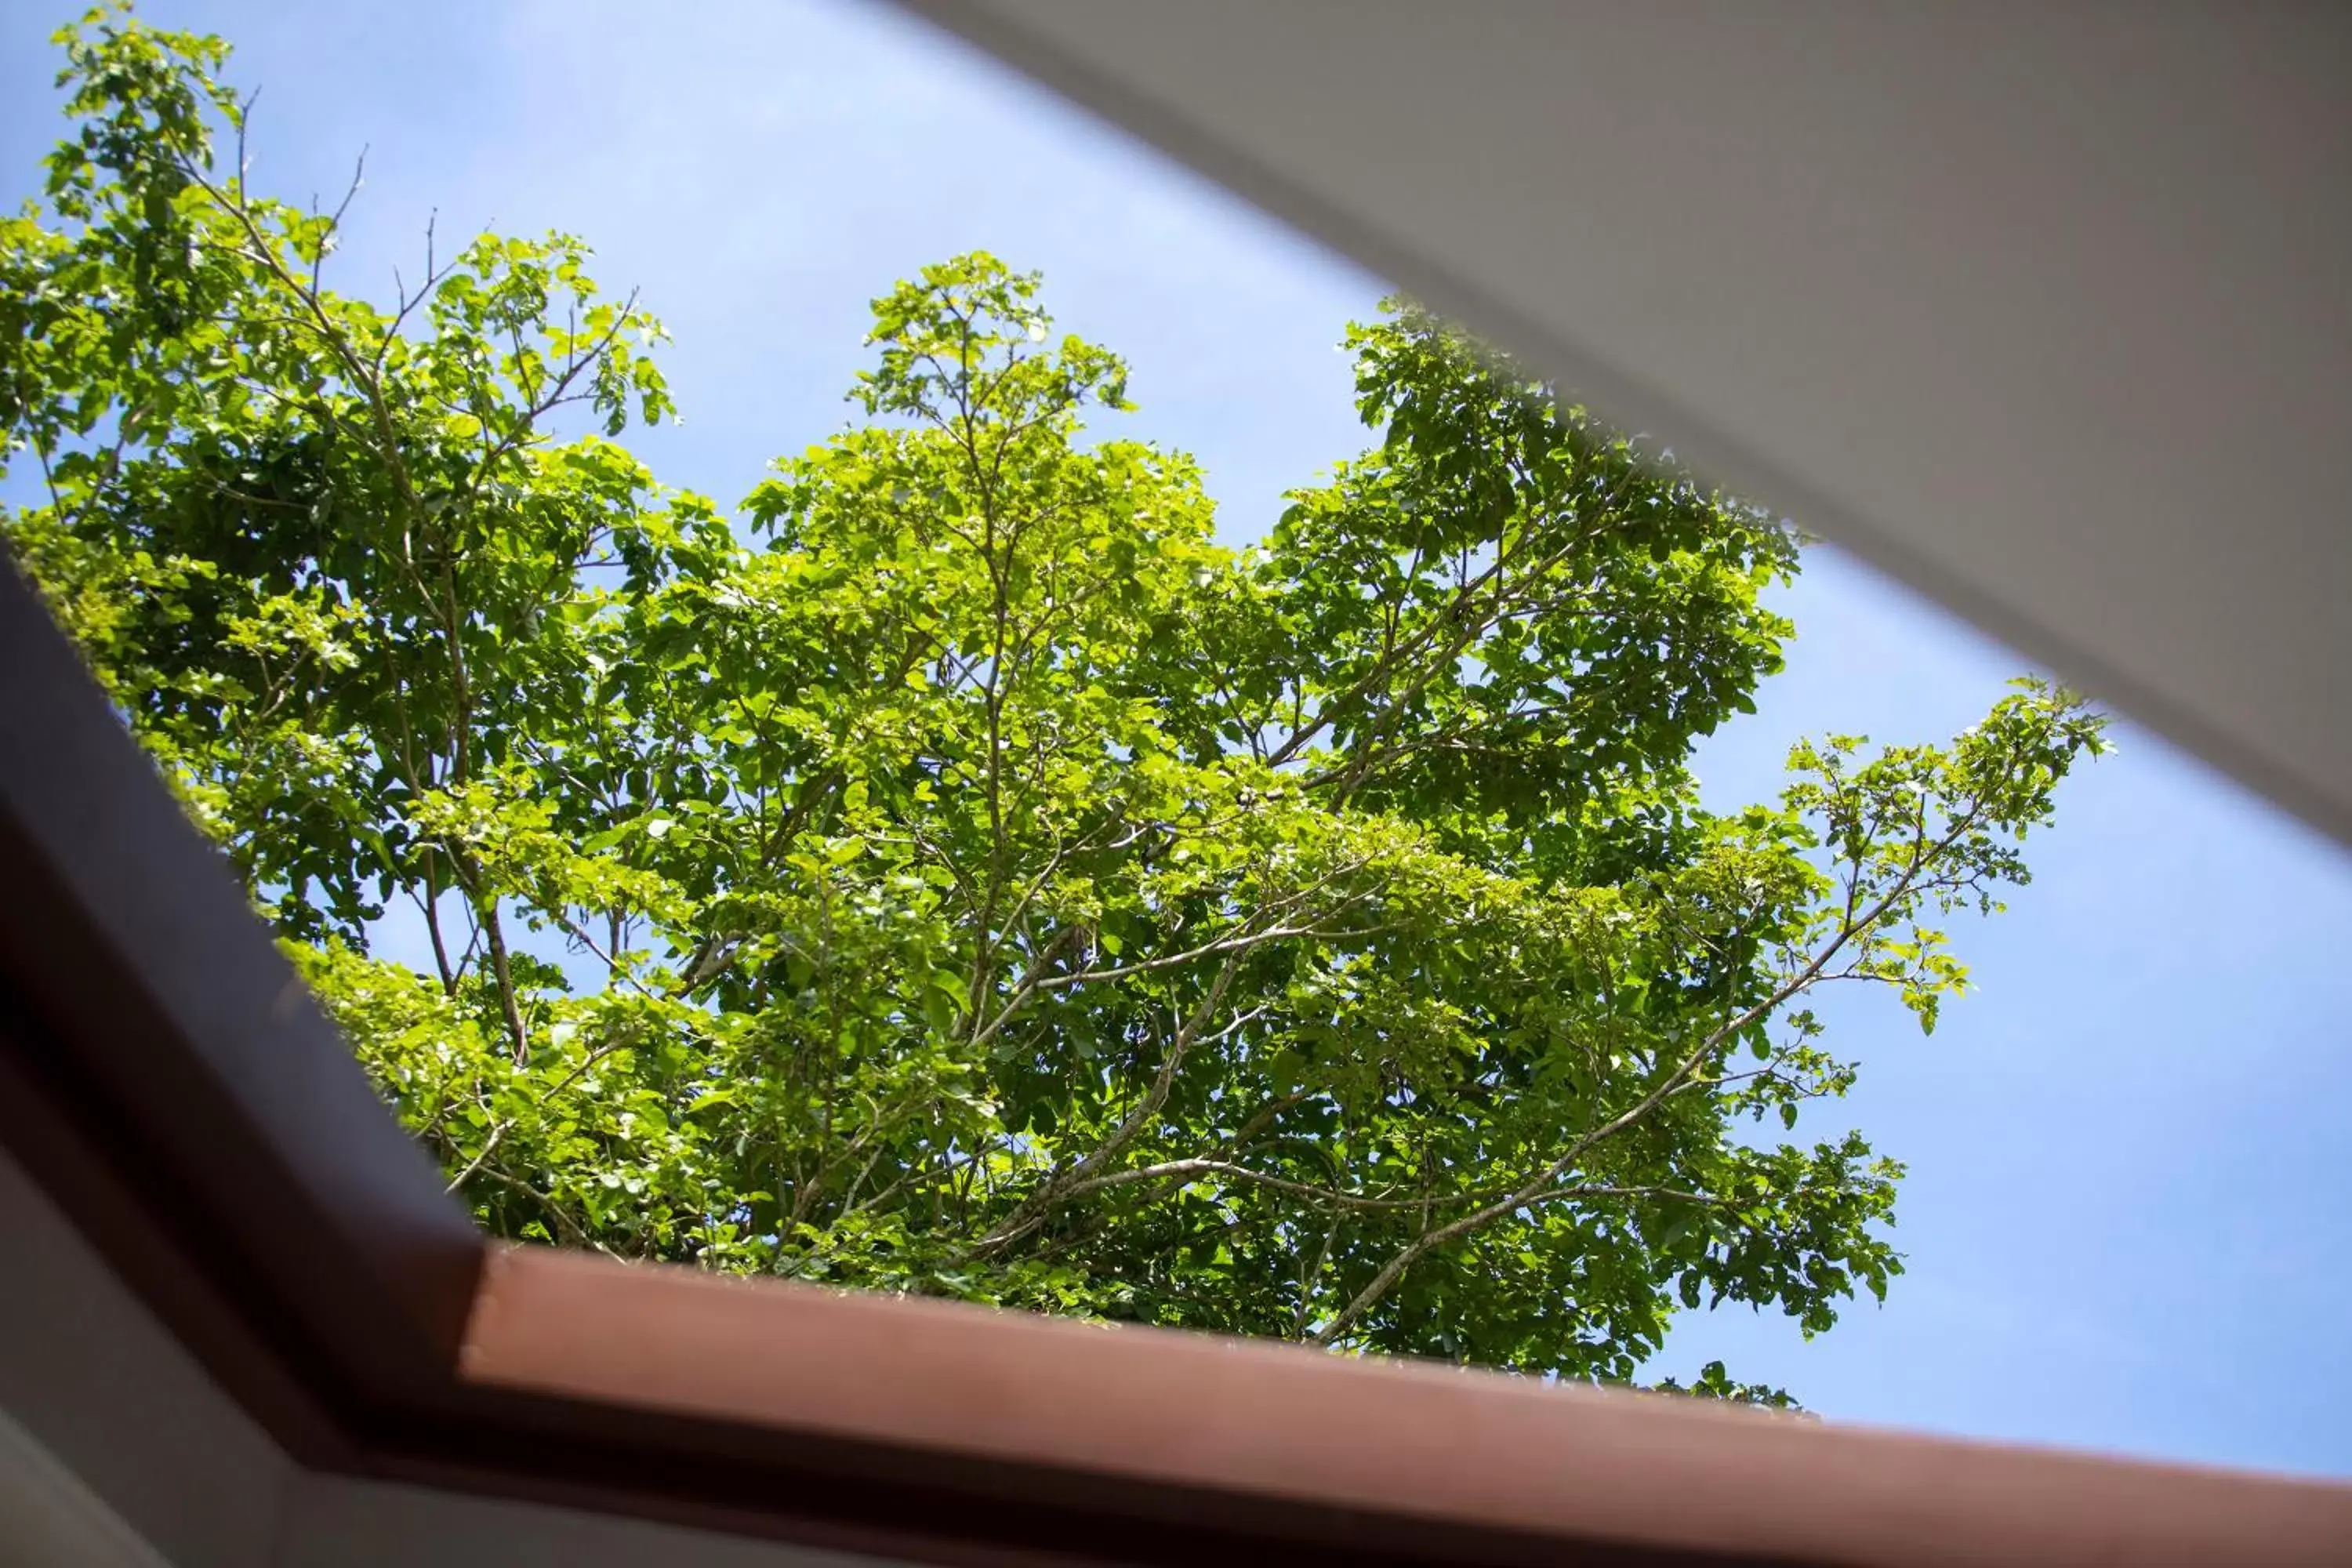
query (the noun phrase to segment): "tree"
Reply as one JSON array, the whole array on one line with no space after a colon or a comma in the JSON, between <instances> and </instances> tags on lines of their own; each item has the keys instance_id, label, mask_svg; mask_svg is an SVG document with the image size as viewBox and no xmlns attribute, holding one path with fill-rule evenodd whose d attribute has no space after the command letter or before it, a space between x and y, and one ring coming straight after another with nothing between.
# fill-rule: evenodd
<instances>
[{"instance_id":1,"label":"tree","mask_svg":"<svg viewBox=\"0 0 2352 1568\"><path fill-rule=\"evenodd\" d=\"M247 108L217 81L222 45L102 17L64 37L78 132L49 161L47 201L1 229L0 414L45 498L6 514L7 539L198 823L218 842L380 1086L489 1231L645 1258L1592 1377L1631 1378L1676 1310L1725 1300L1780 1307L1811 1333L1901 1269L1886 1233L1898 1169L1859 1137L1771 1142L1853 1080L1807 1001L1843 981L1887 988L1927 1027L1965 978L1937 922L2027 878L2018 846L2101 725L2071 694L2026 681L1946 746L1801 745L1780 800L1726 816L1700 808L1686 759L1776 669L1790 627L1759 596L1799 565L1792 535L1409 303L1349 332L1371 449L1299 492L1262 545L1223 548L1189 459L1086 425L1129 407L1118 359L1051 330L1036 280L977 254L931 268L877 300L861 426L786 461L733 512L657 483L616 437L669 410L645 311L596 291L578 240L480 237L376 308L322 283L341 217L264 199L243 178ZM396 904L427 932L431 973L370 954Z\"/></svg>"}]
</instances>

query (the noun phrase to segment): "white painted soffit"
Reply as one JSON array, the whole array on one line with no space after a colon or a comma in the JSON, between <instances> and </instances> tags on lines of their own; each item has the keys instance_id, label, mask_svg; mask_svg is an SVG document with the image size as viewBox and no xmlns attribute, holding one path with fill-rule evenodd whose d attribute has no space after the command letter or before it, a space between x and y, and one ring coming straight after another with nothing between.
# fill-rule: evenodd
<instances>
[{"instance_id":1,"label":"white painted soffit","mask_svg":"<svg viewBox=\"0 0 2352 1568\"><path fill-rule=\"evenodd\" d=\"M0 1408L0 1568L174 1568L153 1547L5 1408Z\"/></svg>"},{"instance_id":2,"label":"white painted soffit","mask_svg":"<svg viewBox=\"0 0 2352 1568\"><path fill-rule=\"evenodd\" d=\"M1607 415L1667 439L1717 478L1790 513L2336 835L2352 839L2352 6L2123 3L2024 6L1449 0L901 0L1557 374Z\"/></svg>"}]
</instances>

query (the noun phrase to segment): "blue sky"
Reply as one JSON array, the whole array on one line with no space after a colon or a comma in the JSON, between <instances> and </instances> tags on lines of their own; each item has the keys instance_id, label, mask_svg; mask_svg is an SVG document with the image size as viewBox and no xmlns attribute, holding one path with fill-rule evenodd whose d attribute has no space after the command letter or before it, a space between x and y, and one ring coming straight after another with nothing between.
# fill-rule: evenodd
<instances>
[{"instance_id":1,"label":"blue sky","mask_svg":"<svg viewBox=\"0 0 2352 1568\"><path fill-rule=\"evenodd\" d=\"M607 284L641 287L677 337L666 363L687 422L634 442L665 479L732 500L770 459L841 426L870 298L924 262L976 247L1044 271L1061 322L1128 355L1141 411L1129 427L1202 458L1229 539L1262 532L1285 489L1360 445L1338 336L1381 291L1375 281L968 52L878 8L847 3L673 6L538 3L305 6L190 0L145 7L154 21L220 32L238 45L237 80L263 86L254 177L280 195L337 196L362 144L372 150L339 286L382 294L436 208L444 244L481 229L569 228L595 243ZM1838 1009L1839 1039L1864 1064L1861 1088L1808 1130L1855 1124L1911 1166L1898 1236L1911 1268L1882 1310L1865 1303L1810 1345L1785 1321L1737 1311L1688 1318L1654 1371L1683 1373L1717 1354L1741 1377L1785 1384L1828 1416L2173 1457L2352 1476L2352 1354L2341 1298L2352 1282L2352 1111L2339 1085L2352 1020L2352 858L2128 725L2118 753L2068 785L2058 828L2032 845L2038 879L2000 919L1954 931L1979 985L1925 1041L1890 1004ZM2021 660L1826 550L1782 602L1801 629L1789 670L1766 689L1759 714L1707 743L1700 767L1715 805L1769 795L1790 741L1831 729L1902 740L1942 737L1982 710ZM0 0L0 189L27 193L58 128L45 37L68 5Z\"/></svg>"}]
</instances>

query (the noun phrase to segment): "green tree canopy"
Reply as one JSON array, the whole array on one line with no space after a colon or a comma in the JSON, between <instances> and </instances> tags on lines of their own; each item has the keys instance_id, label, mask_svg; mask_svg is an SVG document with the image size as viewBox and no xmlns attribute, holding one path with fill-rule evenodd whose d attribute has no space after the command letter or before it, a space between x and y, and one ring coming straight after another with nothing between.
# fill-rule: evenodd
<instances>
[{"instance_id":1,"label":"green tree canopy","mask_svg":"<svg viewBox=\"0 0 2352 1568\"><path fill-rule=\"evenodd\" d=\"M931 268L877 300L858 426L789 459L733 510L658 483L616 438L668 410L650 316L598 292L577 239L478 237L373 305L323 283L341 217L268 200L244 180L245 108L217 79L222 45L103 18L65 37L75 132L50 160L46 199L0 227L0 418L38 494L5 513L6 539L197 820L225 849L375 1079L489 1231L643 1258L1592 1377L1631 1378L1678 1309L1726 1301L1777 1306L1813 1332L1901 1268L1887 1235L1898 1170L1858 1136L1780 1142L1802 1105L1853 1080L1807 1004L1838 982L1884 986L1926 1026L1963 980L1939 924L2026 879L2018 847L2100 724L2068 693L2025 682L1943 746L1800 745L1781 798L1727 816L1700 808L1687 758L1776 668L1790 628L1759 596L1799 565L1791 534L1410 304L1349 331L1370 449L1296 493L1263 543L1227 548L1190 459L1117 432L1128 376L1110 352L1053 331L1036 279L975 254ZM396 907L429 933L427 973L370 953Z\"/></svg>"}]
</instances>

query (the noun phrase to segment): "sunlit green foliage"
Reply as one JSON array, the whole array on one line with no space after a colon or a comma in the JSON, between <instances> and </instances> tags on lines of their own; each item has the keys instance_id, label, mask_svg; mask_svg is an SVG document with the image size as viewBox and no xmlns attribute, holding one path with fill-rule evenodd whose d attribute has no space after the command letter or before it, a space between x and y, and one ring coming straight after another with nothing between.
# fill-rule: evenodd
<instances>
[{"instance_id":1,"label":"sunlit green foliage","mask_svg":"<svg viewBox=\"0 0 2352 1568\"><path fill-rule=\"evenodd\" d=\"M338 221L248 192L218 45L105 20L68 37L76 132L51 161L47 201L0 227L0 417L45 498L5 514L6 538L197 819L225 849L388 1098L493 1232L707 1266L1606 1378L1632 1377L1676 1310L1726 1300L1779 1307L1813 1331L1900 1269L1886 1233L1897 1170L1856 1135L1779 1144L1801 1105L1853 1080L1807 1004L1833 982L1881 984L1927 1027L1962 979L1937 923L2026 877L2017 846L2100 725L2067 694L2026 684L1943 747L1801 746L1782 799L1727 817L1701 810L1685 763L1695 741L1745 710L1790 630L1759 597L1798 565L1791 536L1409 305L1349 333L1371 449L1298 493L1263 544L1223 547L1192 463L1122 433L1127 373L1112 353L1053 331L1036 281L979 254L932 268L877 300L862 426L786 461L733 510L659 485L616 438L668 410L648 315L596 290L577 240L477 238L375 307L322 282ZM390 910L428 931L430 971L370 956ZM1712 1366L1696 1391L1746 1395Z\"/></svg>"}]
</instances>

